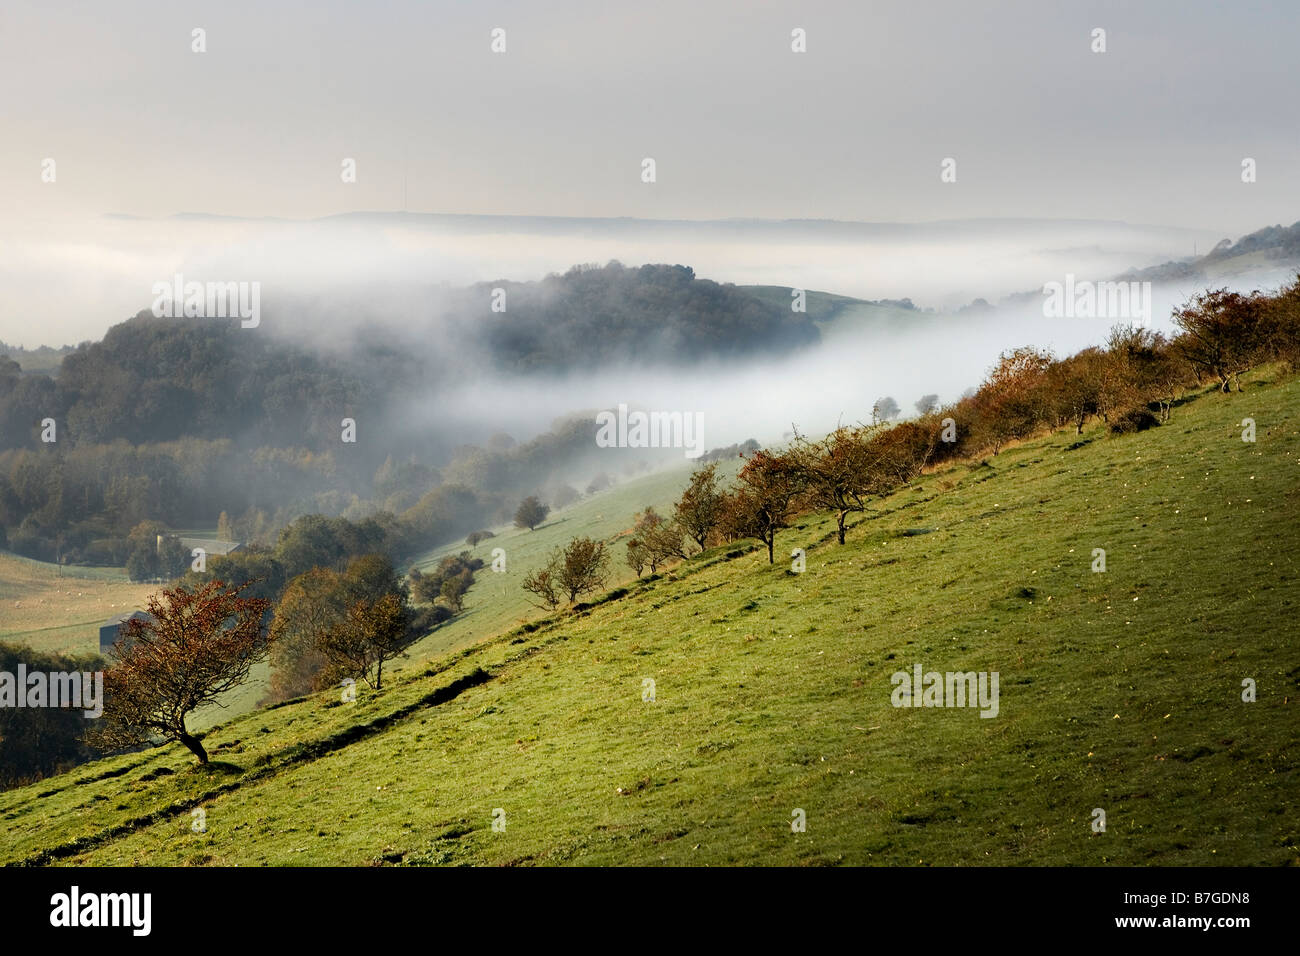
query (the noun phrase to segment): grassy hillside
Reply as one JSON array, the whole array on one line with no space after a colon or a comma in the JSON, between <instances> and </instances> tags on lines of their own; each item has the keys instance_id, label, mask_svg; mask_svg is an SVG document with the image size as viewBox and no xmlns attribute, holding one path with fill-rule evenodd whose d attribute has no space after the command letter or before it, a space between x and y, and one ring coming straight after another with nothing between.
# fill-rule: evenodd
<instances>
[{"instance_id":1,"label":"grassy hillside","mask_svg":"<svg viewBox=\"0 0 1300 956\"><path fill-rule=\"evenodd\" d=\"M465 611L411 646L407 657L394 663L394 671L424 666L430 657L469 645L539 615L518 584L525 574L542 564L551 550L582 534L610 542L614 557L612 586L634 577L623 561L622 540L636 513L650 504L666 514L689 477L692 466L685 463L680 468L624 481L610 490L586 498L553 515L532 533L507 526L496 528L497 536L469 550L489 561L494 547L507 549L507 574L481 573L466 599ZM47 652L92 653L98 650L98 627L115 614L145 607L146 598L160 589L156 584L130 582L123 569L58 566L0 551L0 641L25 644ZM254 666L247 683L224 696L220 704L202 708L191 722L194 729L203 730L255 709L270 688L270 670L265 663ZM443 556L468 549L462 542L435 548L410 564L428 570ZM193 528L176 533L196 537L216 537L215 528ZM719 473L735 474L735 462L726 462Z\"/></svg>"},{"instance_id":2,"label":"grassy hillside","mask_svg":"<svg viewBox=\"0 0 1300 956\"><path fill-rule=\"evenodd\" d=\"M410 565L426 572L437 565L440 558L467 550L490 566L494 549L501 548L506 552L506 572L493 574L487 567L476 574L475 583L467 594L465 611L435 630L411 647L407 662L399 662L397 667L422 667L430 657L452 649L460 649L542 615L519 585L525 575L543 565L551 551L582 535L606 542L612 555L610 587L618 586L636 578L625 562L626 544L637 514L652 505L662 515L671 515L672 504L687 484L694 465L685 462L679 467L624 482L553 513L533 531L516 529L511 524L491 529L497 535L472 548L463 543L449 544L420 556ZM731 480L741 462L732 460L721 463L718 472L721 480Z\"/></svg>"},{"instance_id":3,"label":"grassy hillside","mask_svg":"<svg viewBox=\"0 0 1300 956\"><path fill-rule=\"evenodd\" d=\"M610 585L615 587L634 577L623 561L626 538L636 513L651 505L666 514L688 480L691 464L650 475L626 480L612 488L582 500L554 513L532 532L508 525L494 528L496 536L471 549L462 542L447 544L419 556L407 566L429 571L442 557L468 550L490 565L494 547L506 550L506 572L497 574L482 569L466 596L464 611L410 646L406 655L391 664L391 674L423 669L431 659L452 650L462 649L540 615L520 586L523 577L543 564L552 550L583 534L609 543L613 557ZM195 730L203 730L255 709L270 689L270 665L263 663L255 666L247 683L224 696L219 705L211 705L197 712L192 723ZM735 473L737 462L726 462L719 471L727 477Z\"/></svg>"},{"instance_id":4,"label":"grassy hillside","mask_svg":"<svg viewBox=\"0 0 1300 956\"><path fill-rule=\"evenodd\" d=\"M1059 434L933 474L884 501L835 546L829 517L811 516L778 538L779 554L806 547L808 569L801 575L749 548L718 549L590 608L450 654L349 706L328 693L229 721L206 738L215 763L201 770L177 745L116 757L0 796L0 860L81 864L875 864L1297 864L1297 839L1297 509L1300 505L1300 382L1250 383L1241 395L1202 394L1176 408L1171 423L1139 435ZM928 670L999 671L1000 714L987 720L971 709L894 709L889 676L920 662ZM1258 422L1258 442L1242 443L1239 422L1248 415ZM1241 701L1242 679L1258 681L1258 702ZM1090 832L1094 807L1107 811L1106 833ZM1092 573L1093 548L1107 550L1107 572ZM806 811L807 832L790 831L794 809ZM206 833L190 829L195 807L206 810ZM656 701L642 701L644 679L656 681ZM491 829L495 809L505 811L505 832Z\"/></svg>"}]
</instances>

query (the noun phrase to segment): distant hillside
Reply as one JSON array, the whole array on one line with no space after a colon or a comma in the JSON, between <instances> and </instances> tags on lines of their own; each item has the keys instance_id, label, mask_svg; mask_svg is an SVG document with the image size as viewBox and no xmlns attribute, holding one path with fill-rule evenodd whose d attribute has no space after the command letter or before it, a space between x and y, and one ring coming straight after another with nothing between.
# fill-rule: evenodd
<instances>
[{"instance_id":1,"label":"distant hillside","mask_svg":"<svg viewBox=\"0 0 1300 956\"><path fill-rule=\"evenodd\" d=\"M1121 280L1161 282L1188 279L1211 279L1228 271L1236 271L1233 267L1250 268L1266 265L1295 265L1300 269L1300 221L1289 227L1278 225L1262 228L1235 241L1225 238L1203 257L1171 261L1144 269L1131 270L1116 278Z\"/></svg>"},{"instance_id":2,"label":"distant hillside","mask_svg":"<svg viewBox=\"0 0 1300 956\"><path fill-rule=\"evenodd\" d=\"M348 302L268 302L264 320L254 332L234 318L159 318L145 310L63 355L57 374L29 374L20 362L0 355L0 545L32 558L123 564L126 532L146 519L171 527L214 524L223 510L259 541L302 513L404 512L440 486L462 485L478 497L475 514L453 509L473 529L535 491L576 480L586 484L599 470L592 412L567 408L558 422L534 415L517 439L484 420L474 406L517 420L525 417L494 396L498 383L527 387L526 375L536 374L543 388L557 377L634 363L641 370L789 354L820 341L814 317L751 290L698 278L686 265L581 266L536 282L493 282L439 293L416 322L386 313L382 301L352 314ZM619 449L619 466L668 454L655 449ZM356 423L357 441L341 440L345 421ZM51 419L57 441L42 440Z\"/></svg>"},{"instance_id":3,"label":"distant hillside","mask_svg":"<svg viewBox=\"0 0 1300 956\"><path fill-rule=\"evenodd\" d=\"M820 336L812 316L793 312L769 293L698 278L688 266L652 265L630 268L614 263L602 267L577 267L537 282L495 281L450 293L424 329L407 324L399 331L360 318L350 326L350 345L323 352L315 343L246 332L235 319L156 318L146 310L110 329L101 342L82 343L75 350L15 350L7 361L0 345L0 451L13 446L41 447L39 422L48 415L65 424L60 442L161 441L247 437L259 444L335 447L341 409L364 409L372 422L409 392L443 380L460 381L468 359L478 357L499 371L560 373L591 368L594 363L680 364L779 353L815 344ZM25 383L26 361L53 367L63 360L56 381L38 375ZM303 302L298 320L310 328L312 306ZM266 327L274 332L278 316L269 314ZM494 311L494 289L505 293Z\"/></svg>"},{"instance_id":4,"label":"distant hillside","mask_svg":"<svg viewBox=\"0 0 1300 956\"><path fill-rule=\"evenodd\" d=\"M474 325L492 362L507 371L560 370L589 367L593 363L686 363L777 353L816 344L819 332L807 314L791 312L788 295L783 303L744 287L697 278L692 268L681 265L646 265L628 268L614 261L604 266L582 266L537 282L516 283L505 280L480 284L453 298L454 312L474 315ZM503 290L505 298L501 308L492 308L493 289Z\"/></svg>"},{"instance_id":5,"label":"distant hillside","mask_svg":"<svg viewBox=\"0 0 1300 956\"><path fill-rule=\"evenodd\" d=\"M68 345L57 348L42 346L32 349L26 349L0 341L0 358L7 357L20 365L24 374L33 374L40 373L57 374L57 370L63 358L73 350L73 346Z\"/></svg>"},{"instance_id":6,"label":"distant hillside","mask_svg":"<svg viewBox=\"0 0 1300 956\"><path fill-rule=\"evenodd\" d=\"M802 291L805 295L805 310L810 320L820 324L838 319L850 307L877 303L868 303L848 295L839 295L806 289ZM750 285L739 287L749 294L789 311L790 303L794 302L792 287L781 285Z\"/></svg>"}]
</instances>

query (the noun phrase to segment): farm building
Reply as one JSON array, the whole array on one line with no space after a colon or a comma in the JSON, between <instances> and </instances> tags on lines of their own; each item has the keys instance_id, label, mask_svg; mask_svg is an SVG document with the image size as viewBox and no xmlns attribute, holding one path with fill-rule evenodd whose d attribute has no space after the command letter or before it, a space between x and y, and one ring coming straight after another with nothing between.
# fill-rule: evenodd
<instances>
[{"instance_id":1,"label":"farm building","mask_svg":"<svg viewBox=\"0 0 1300 956\"><path fill-rule=\"evenodd\" d=\"M107 654L118 638L121 626L131 619L153 620L152 615L140 610L118 615L101 625L99 629L99 649L101 654Z\"/></svg>"},{"instance_id":2,"label":"farm building","mask_svg":"<svg viewBox=\"0 0 1300 956\"><path fill-rule=\"evenodd\" d=\"M178 539L184 547L191 552L197 548L201 548L209 556L226 555L241 550L243 546L241 542L207 538L181 537Z\"/></svg>"}]
</instances>

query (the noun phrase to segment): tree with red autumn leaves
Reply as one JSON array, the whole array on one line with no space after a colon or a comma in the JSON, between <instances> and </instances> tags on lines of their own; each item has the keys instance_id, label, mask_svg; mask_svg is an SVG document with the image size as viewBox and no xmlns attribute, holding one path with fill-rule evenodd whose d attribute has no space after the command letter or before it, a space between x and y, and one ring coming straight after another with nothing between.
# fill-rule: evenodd
<instances>
[{"instance_id":1,"label":"tree with red autumn leaves","mask_svg":"<svg viewBox=\"0 0 1300 956\"><path fill-rule=\"evenodd\" d=\"M271 603L264 599L240 596L253 582L235 587L213 580L192 591L182 586L164 590L147 600L148 619L132 619L123 626L113 651L118 659L105 673L103 727L98 734L101 744L114 749L135 745L156 735L182 743L205 765L209 758L200 741L187 730L186 719L190 714L246 681L252 665L266 658L270 642L261 620Z\"/></svg>"},{"instance_id":2,"label":"tree with red autumn leaves","mask_svg":"<svg viewBox=\"0 0 1300 956\"><path fill-rule=\"evenodd\" d=\"M757 537L768 547L769 563L774 563L774 543L776 532L787 527L794 512L795 501L804 488L803 476L798 462L793 455L776 455L759 449L752 454L738 476L739 486L728 502L737 529L743 533Z\"/></svg>"},{"instance_id":3,"label":"tree with red autumn leaves","mask_svg":"<svg viewBox=\"0 0 1300 956\"><path fill-rule=\"evenodd\" d=\"M815 441L797 434L791 452L797 462L807 490L807 504L834 512L836 518L838 543L845 544L847 518L850 514L865 511L868 498L880 490L878 478L872 470L869 449L871 430L864 427L852 428L841 426L823 440Z\"/></svg>"},{"instance_id":4,"label":"tree with red autumn leaves","mask_svg":"<svg viewBox=\"0 0 1300 956\"><path fill-rule=\"evenodd\" d=\"M1270 324L1270 304L1275 301L1258 292L1245 295L1223 288L1202 293L1174 313L1173 321L1183 332L1174 343L1184 359L1200 374L1217 379L1221 393L1231 392L1234 383L1240 392L1239 376L1269 356L1269 344L1272 338Z\"/></svg>"}]
</instances>

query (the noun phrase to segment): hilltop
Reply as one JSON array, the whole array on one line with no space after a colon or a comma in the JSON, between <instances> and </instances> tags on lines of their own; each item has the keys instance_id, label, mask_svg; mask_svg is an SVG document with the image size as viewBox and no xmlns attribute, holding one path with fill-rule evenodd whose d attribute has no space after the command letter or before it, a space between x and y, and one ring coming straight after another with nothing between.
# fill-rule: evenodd
<instances>
[{"instance_id":1,"label":"hilltop","mask_svg":"<svg viewBox=\"0 0 1300 956\"><path fill-rule=\"evenodd\" d=\"M876 504L836 546L832 517L813 513L778 538L779 554L806 548L808 569L800 575L744 544L713 549L653 579L630 582L576 612L535 621L439 658L349 705L328 692L234 719L207 734L213 765L200 770L178 745L117 756L0 796L5 862L106 865L416 864L1296 864L1295 694L1296 516L1300 495L1300 381L1271 381L1266 369L1237 393L1193 392L1176 406L1169 424L1117 437L1096 426L1027 441L986 460L947 465ZM973 710L894 709L890 675L918 664L937 671L999 671L1000 716L985 721ZM1258 422L1258 442L1240 440L1244 417ZM1243 679L1257 681L1258 701L1242 702ZM1094 548L1107 550L1106 572L1093 573ZM1095 808L1107 813L1105 834L1090 829ZM190 829L196 808L205 810L206 833ZM794 811L806 813L807 832L791 832Z\"/></svg>"},{"instance_id":2,"label":"hilltop","mask_svg":"<svg viewBox=\"0 0 1300 956\"><path fill-rule=\"evenodd\" d=\"M1211 251L1203 256L1171 261L1144 269L1131 270L1116 278L1124 280L1173 281L1187 279L1216 280L1257 269L1281 266L1291 266L1300 270L1300 221L1288 227L1278 225L1268 226L1241 237L1235 241L1226 238L1217 243Z\"/></svg>"}]
</instances>

